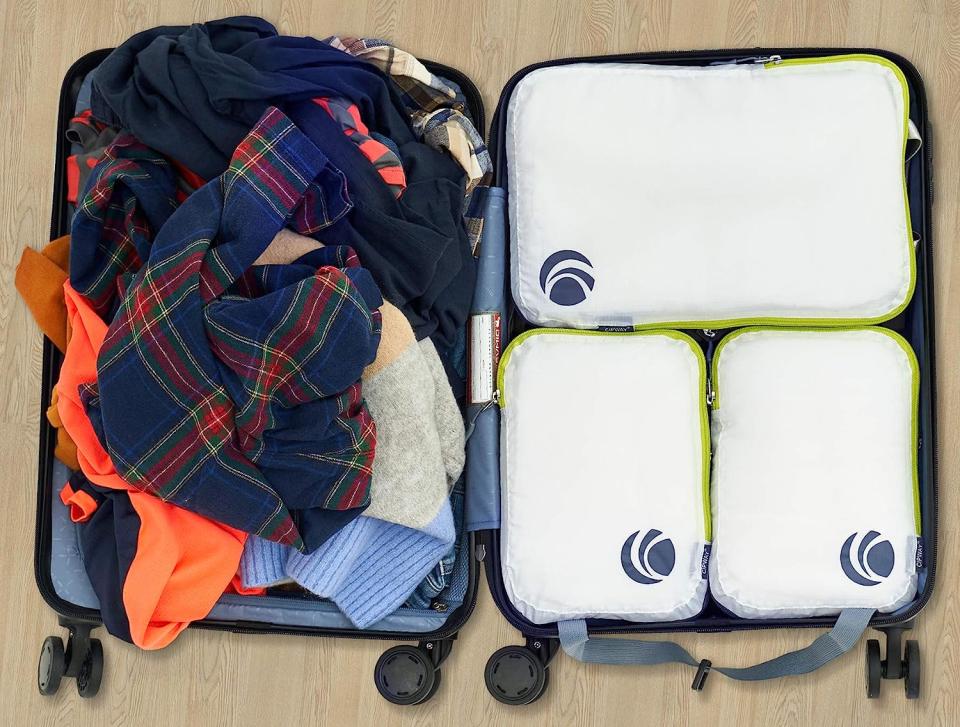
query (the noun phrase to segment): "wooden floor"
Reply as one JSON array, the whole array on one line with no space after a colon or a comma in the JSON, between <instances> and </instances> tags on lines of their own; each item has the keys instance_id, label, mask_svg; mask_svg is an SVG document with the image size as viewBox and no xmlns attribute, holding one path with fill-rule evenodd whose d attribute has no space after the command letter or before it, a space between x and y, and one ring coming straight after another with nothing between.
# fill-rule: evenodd
<instances>
[{"instance_id":1,"label":"wooden floor","mask_svg":"<svg viewBox=\"0 0 960 727\"><path fill-rule=\"evenodd\" d=\"M268 0L261 3L221 0L51 2L47 0L0 0L0 201L0 392L0 499L7 509L0 535L0 710L6 724L206 724L455 725L473 724L656 725L948 725L960 723L960 497L955 490L960 479L960 379L960 289L957 232L960 220L960 2L891 0L778 3L753 0L570 1L458 0ZM427 706L397 709L378 697L370 675L384 643L248 636L191 631L161 653L144 653L112 639L105 641L108 669L102 694L91 702L78 699L71 681L55 698L40 698L34 685L38 647L45 635L59 632L55 617L37 594L32 566L41 350L41 337L13 288L13 271L23 245L39 246L47 240L58 89L63 74L74 59L87 51L117 44L134 32L160 24L178 24L244 13L262 15L288 33L322 37L333 32L384 37L417 54L459 67L475 80L491 113L501 88L514 71L532 62L561 56L651 50L765 46L873 46L897 51L913 61L925 79L933 118L937 198L935 212L941 504L940 564L936 594L918 623L924 663L922 700L907 703L900 682L886 682L882 700L865 700L862 649L814 675L774 683L738 684L715 675L702 695L691 692L689 668L596 668L559 656L553 664L549 694L530 708L506 708L489 698L483 685L483 666L492 650L517 641L517 633L499 616L483 584L477 610L445 666L443 687ZM740 635L682 636L678 640L690 650L725 664L746 664L802 645L812 633L767 632ZM615 133L631 134L627 120L610 119Z\"/></svg>"}]
</instances>

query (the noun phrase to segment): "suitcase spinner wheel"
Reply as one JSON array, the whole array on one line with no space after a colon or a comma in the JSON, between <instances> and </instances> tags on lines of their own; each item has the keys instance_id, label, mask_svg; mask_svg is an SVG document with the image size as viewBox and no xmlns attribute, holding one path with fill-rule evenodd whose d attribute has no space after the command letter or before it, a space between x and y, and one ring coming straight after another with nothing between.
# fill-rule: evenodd
<instances>
[{"instance_id":1,"label":"suitcase spinner wheel","mask_svg":"<svg viewBox=\"0 0 960 727\"><path fill-rule=\"evenodd\" d=\"M528 639L525 646L512 645L501 648L492 654L487 663L484 676L487 689L494 698L507 705L516 706L531 704L543 696L549 684L549 673L548 666L559 647L559 642L553 639Z\"/></svg>"},{"instance_id":2,"label":"suitcase spinner wheel","mask_svg":"<svg viewBox=\"0 0 960 727\"><path fill-rule=\"evenodd\" d=\"M408 706L424 703L433 697L440 687L442 673L439 665L450 655L453 639L445 639L440 641L423 642L417 646L403 645L392 647L383 653L375 666L374 679L377 689L384 698L397 705Z\"/></svg>"},{"instance_id":3,"label":"suitcase spinner wheel","mask_svg":"<svg viewBox=\"0 0 960 727\"><path fill-rule=\"evenodd\" d=\"M883 668L882 663L879 641L875 639L869 639L866 644L866 669L867 697L871 699L880 697L882 673Z\"/></svg>"},{"instance_id":4,"label":"suitcase spinner wheel","mask_svg":"<svg viewBox=\"0 0 960 727\"><path fill-rule=\"evenodd\" d=\"M99 639L90 637L90 632L98 625L87 622L74 622L60 618L60 624L69 630L70 634L65 647L62 637L50 635L46 638L41 647L38 668L38 688L41 695L50 696L57 692L64 676L75 678L79 695L84 698L92 698L98 693L101 686L104 666L104 655L102 645Z\"/></svg>"},{"instance_id":5,"label":"suitcase spinner wheel","mask_svg":"<svg viewBox=\"0 0 960 727\"><path fill-rule=\"evenodd\" d=\"M43 641L38 668L38 687L41 694L46 695L55 694L58 690L66 668L66 661L63 640L57 636L49 636Z\"/></svg>"},{"instance_id":6,"label":"suitcase spinner wheel","mask_svg":"<svg viewBox=\"0 0 960 727\"><path fill-rule=\"evenodd\" d=\"M76 678L78 694L84 698L93 698L99 691L103 673L103 651L101 642L97 639L91 639L88 649Z\"/></svg>"},{"instance_id":7,"label":"suitcase spinner wheel","mask_svg":"<svg viewBox=\"0 0 960 727\"><path fill-rule=\"evenodd\" d=\"M905 678L905 695L907 699L917 699L920 695L920 666L921 668L919 643L915 640L908 640L906 643L906 650L904 663L906 671Z\"/></svg>"},{"instance_id":8,"label":"suitcase spinner wheel","mask_svg":"<svg viewBox=\"0 0 960 727\"><path fill-rule=\"evenodd\" d=\"M905 695L907 699L917 699L920 695L921 661L919 643L915 640L906 640L903 650L901 646L901 638L904 631L912 628L912 622L879 629L887 634L886 658L881 659L880 641L876 639L869 639L866 644L866 666L867 697L871 699L880 697L882 679L904 679Z\"/></svg>"}]
</instances>

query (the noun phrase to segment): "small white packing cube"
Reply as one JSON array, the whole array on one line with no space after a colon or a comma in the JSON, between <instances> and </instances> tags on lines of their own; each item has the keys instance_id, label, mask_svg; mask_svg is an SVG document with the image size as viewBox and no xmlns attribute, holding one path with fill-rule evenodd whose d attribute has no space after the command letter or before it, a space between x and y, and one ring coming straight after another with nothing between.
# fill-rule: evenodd
<instances>
[{"instance_id":1,"label":"small white packing cube","mask_svg":"<svg viewBox=\"0 0 960 727\"><path fill-rule=\"evenodd\" d=\"M723 338L714 355L712 382L715 392L712 417L713 442L712 509L714 539L710 564L710 588L717 603L737 616L752 619L833 615L846 608L871 608L888 613L910 602L916 593L919 510L917 483L917 361L911 348L899 335L886 329L796 330L747 328Z\"/></svg>"},{"instance_id":2,"label":"small white packing cube","mask_svg":"<svg viewBox=\"0 0 960 727\"><path fill-rule=\"evenodd\" d=\"M707 484L709 461L705 360L699 345L679 332L610 333L536 329L519 336L507 349L500 364L502 525L500 530L502 572L509 598L520 613L535 624L590 617L644 621L670 621L692 617L702 610L707 590L705 554L710 535Z\"/></svg>"}]
</instances>

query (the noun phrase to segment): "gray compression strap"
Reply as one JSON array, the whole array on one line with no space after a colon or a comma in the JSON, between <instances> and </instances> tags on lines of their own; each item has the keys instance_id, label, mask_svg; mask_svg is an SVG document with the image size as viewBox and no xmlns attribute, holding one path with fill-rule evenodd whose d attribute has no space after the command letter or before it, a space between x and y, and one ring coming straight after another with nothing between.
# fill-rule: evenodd
<instances>
[{"instance_id":1,"label":"gray compression strap","mask_svg":"<svg viewBox=\"0 0 960 727\"><path fill-rule=\"evenodd\" d=\"M696 667L699 662L677 643L666 641L645 641L610 639L604 638L590 639L587 633L586 623L583 619L557 622L558 633L562 647L567 654L580 661L591 663L631 665L653 665L677 662Z\"/></svg>"},{"instance_id":2,"label":"gray compression strap","mask_svg":"<svg viewBox=\"0 0 960 727\"><path fill-rule=\"evenodd\" d=\"M874 612L874 609L844 609L840 614L834 627L828 632L819 636L808 646L756 665L740 668L729 668L723 667L714 669L733 679L748 681L755 681L808 673L818 669L834 659L851 650L859 640L866 629Z\"/></svg>"},{"instance_id":3,"label":"gray compression strap","mask_svg":"<svg viewBox=\"0 0 960 727\"><path fill-rule=\"evenodd\" d=\"M835 625L829 632L821 635L809 646L756 665L741 668L715 667L711 669L734 679L748 681L764 680L812 672L850 650L858 641L867 627L874 611L870 609L846 609L841 612ZM591 663L652 665L677 662L697 667L700 663L678 644L671 642L651 642L611 639L589 639L584 620L558 622L558 634L564 651L578 660Z\"/></svg>"}]
</instances>

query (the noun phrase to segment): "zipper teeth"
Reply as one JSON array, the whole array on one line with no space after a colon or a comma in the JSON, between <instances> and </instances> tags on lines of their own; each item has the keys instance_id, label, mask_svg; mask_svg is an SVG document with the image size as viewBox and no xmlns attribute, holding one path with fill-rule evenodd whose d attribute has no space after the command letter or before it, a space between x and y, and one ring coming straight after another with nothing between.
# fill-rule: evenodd
<instances>
[{"instance_id":1,"label":"zipper teeth","mask_svg":"<svg viewBox=\"0 0 960 727\"><path fill-rule=\"evenodd\" d=\"M932 157L925 160L922 198L923 230L925 241L923 266L924 278L924 361L929 380L930 399L928 405L929 432L933 441L930 454L930 516L924 525L930 537L926 585L924 591L911 608L902 614L874 615L870 625L881 626L903 623L912 619L926 606L935 588L938 550L939 488L939 444L936 427L936 398L935 327L931 324L935 309L934 304L933 244L930 232L932 225ZM576 57L530 64L514 73L503 88L491 122L489 148L494 159L495 184L504 189L505 164L499 138L505 125L504 110L515 86L526 75L541 68L587 62L652 62L701 58L736 58L749 50L703 50ZM922 79L914 66L900 55L877 49L806 47L786 49L751 49L754 55L780 55L781 61L786 57L808 57L820 55L863 54L877 55L891 61L901 69L917 93L911 95L917 104L926 139L931 137L925 90ZM525 635L545 638L556 637L550 630L528 623L514 610L503 590L501 575L492 561L499 561L498 531L483 531L486 543L485 573L497 607L511 624ZM810 620L806 622L783 624L749 621L714 627L708 626L672 629L677 632L706 633L784 628L818 627L828 628L833 624ZM593 632L617 634L668 633L671 629L601 628ZM512 301L508 300L507 304L512 311Z\"/></svg>"},{"instance_id":2,"label":"zipper teeth","mask_svg":"<svg viewBox=\"0 0 960 727\"><path fill-rule=\"evenodd\" d=\"M475 547L475 535L471 533L463 556L469 559L469 582L463 603L451 612L442 628L427 632L399 632L326 629L321 627L307 628L281 627L259 622L223 622L202 620L191 623L189 627L237 633L264 633L286 635L389 640L438 640L454 636L471 616L476 606L480 567L472 555ZM50 424L41 416L39 444L38 497L35 524L34 574L38 589L47 605L62 616L87 621L103 621L99 610L77 606L61 598L52 587L50 580L50 554L47 547L47 525L50 521L50 464L53 457L53 443ZM80 74L89 72L109 54L110 48L84 54L70 66L61 85L55 147L56 151L49 240L61 235L63 200L64 137L67 119L72 116L72 109L68 107L68 89ZM482 137L485 122L482 98L473 81L457 69L430 61L422 61L430 71L458 83L467 101L467 105ZM57 364L57 355L50 342L43 338L41 412L48 407L54 369Z\"/></svg>"}]
</instances>

